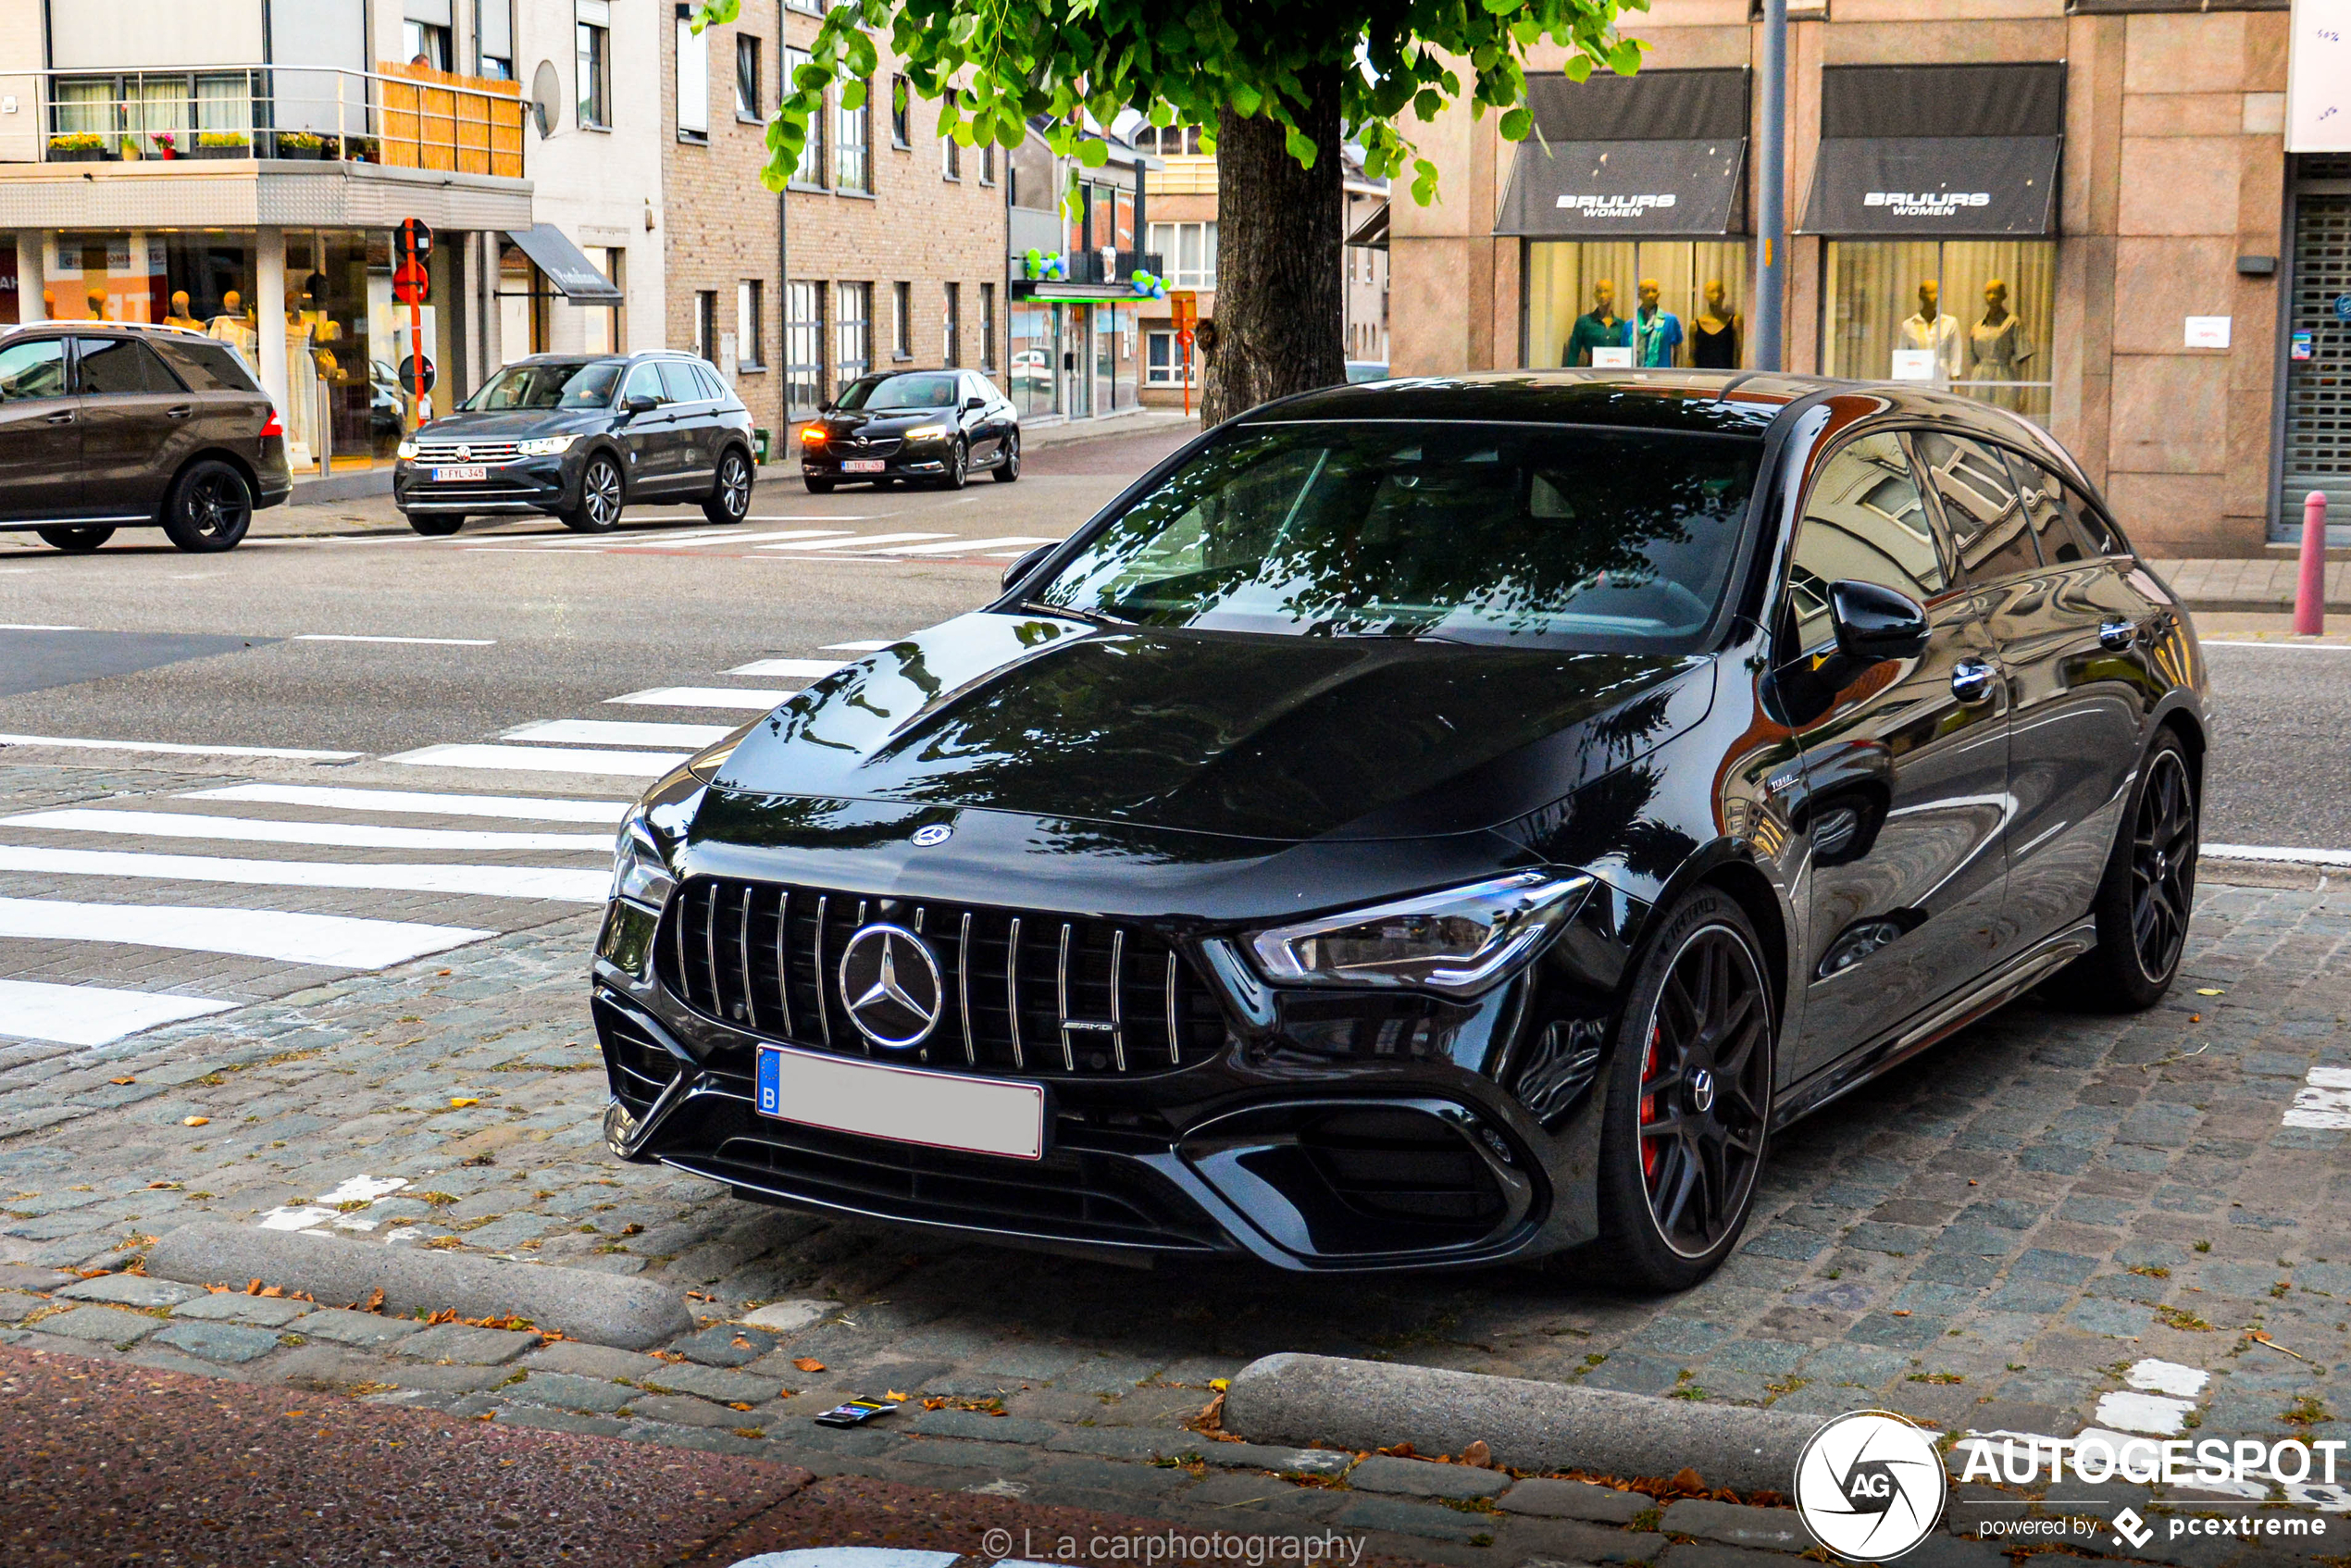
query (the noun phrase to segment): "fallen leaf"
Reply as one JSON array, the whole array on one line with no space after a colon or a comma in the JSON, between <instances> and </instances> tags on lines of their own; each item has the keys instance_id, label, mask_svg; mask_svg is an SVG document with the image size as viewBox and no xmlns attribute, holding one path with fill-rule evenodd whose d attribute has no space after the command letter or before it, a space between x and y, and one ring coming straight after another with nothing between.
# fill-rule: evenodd
<instances>
[{"instance_id":1,"label":"fallen leaf","mask_svg":"<svg viewBox=\"0 0 2351 1568\"><path fill-rule=\"evenodd\" d=\"M892 1390L885 1391L884 1398L891 1401L902 1402L909 1400L912 1396L906 1393Z\"/></svg>"},{"instance_id":2,"label":"fallen leaf","mask_svg":"<svg viewBox=\"0 0 2351 1568\"><path fill-rule=\"evenodd\" d=\"M2200 1014L2191 1014L2190 1023L2200 1023L2201 1020Z\"/></svg>"},{"instance_id":3,"label":"fallen leaf","mask_svg":"<svg viewBox=\"0 0 2351 1568\"><path fill-rule=\"evenodd\" d=\"M1484 1439L1477 1439L1465 1446L1457 1462L1462 1465L1482 1468L1492 1468L1491 1451L1488 1444Z\"/></svg>"},{"instance_id":4,"label":"fallen leaf","mask_svg":"<svg viewBox=\"0 0 2351 1568\"><path fill-rule=\"evenodd\" d=\"M730 1342L731 1348L750 1350L754 1348L747 1338L738 1335Z\"/></svg>"},{"instance_id":5,"label":"fallen leaf","mask_svg":"<svg viewBox=\"0 0 2351 1568\"><path fill-rule=\"evenodd\" d=\"M437 972L437 976L443 977L450 976L454 971L445 968Z\"/></svg>"},{"instance_id":6,"label":"fallen leaf","mask_svg":"<svg viewBox=\"0 0 2351 1568\"><path fill-rule=\"evenodd\" d=\"M380 1312L385 1297L385 1292L380 1286L372 1290L370 1295L363 1305L356 1310L371 1313Z\"/></svg>"},{"instance_id":7,"label":"fallen leaf","mask_svg":"<svg viewBox=\"0 0 2351 1568\"><path fill-rule=\"evenodd\" d=\"M1908 1317L1912 1315L1910 1311L1907 1310L1895 1310L1889 1314L1897 1317Z\"/></svg>"},{"instance_id":8,"label":"fallen leaf","mask_svg":"<svg viewBox=\"0 0 2351 1568\"><path fill-rule=\"evenodd\" d=\"M126 1086L134 1084L137 1080L133 1076L121 1076L108 1079L109 1084L119 1086Z\"/></svg>"},{"instance_id":9,"label":"fallen leaf","mask_svg":"<svg viewBox=\"0 0 2351 1568\"><path fill-rule=\"evenodd\" d=\"M257 1277L250 1279L245 1294L256 1296L261 1295L263 1281Z\"/></svg>"},{"instance_id":10,"label":"fallen leaf","mask_svg":"<svg viewBox=\"0 0 2351 1568\"><path fill-rule=\"evenodd\" d=\"M480 1102L479 1097L453 1097L449 1102L451 1108L467 1108L477 1105Z\"/></svg>"},{"instance_id":11,"label":"fallen leaf","mask_svg":"<svg viewBox=\"0 0 2351 1568\"><path fill-rule=\"evenodd\" d=\"M304 1416L306 1412L302 1410L290 1410L281 1413L290 1418Z\"/></svg>"},{"instance_id":12,"label":"fallen leaf","mask_svg":"<svg viewBox=\"0 0 2351 1568\"><path fill-rule=\"evenodd\" d=\"M729 1402L728 1408L740 1412L748 1412L754 1408L752 1404L745 1402Z\"/></svg>"},{"instance_id":13,"label":"fallen leaf","mask_svg":"<svg viewBox=\"0 0 2351 1568\"><path fill-rule=\"evenodd\" d=\"M180 1190L182 1184L168 1180L159 1180L147 1183L147 1190Z\"/></svg>"},{"instance_id":14,"label":"fallen leaf","mask_svg":"<svg viewBox=\"0 0 2351 1568\"><path fill-rule=\"evenodd\" d=\"M194 1127L208 1125L210 1118L201 1115L190 1115L182 1119L181 1126Z\"/></svg>"},{"instance_id":15,"label":"fallen leaf","mask_svg":"<svg viewBox=\"0 0 2351 1568\"><path fill-rule=\"evenodd\" d=\"M2223 989L2219 988L2198 988L2195 993L2200 996L2217 996L2224 994Z\"/></svg>"},{"instance_id":16,"label":"fallen leaf","mask_svg":"<svg viewBox=\"0 0 2351 1568\"><path fill-rule=\"evenodd\" d=\"M792 1364L799 1370L809 1373L819 1373L827 1370L826 1364L814 1358L803 1357L795 1359Z\"/></svg>"},{"instance_id":17,"label":"fallen leaf","mask_svg":"<svg viewBox=\"0 0 2351 1568\"><path fill-rule=\"evenodd\" d=\"M1214 1391L1223 1392L1229 1388L1230 1379L1216 1378L1211 1380L1208 1386Z\"/></svg>"}]
</instances>

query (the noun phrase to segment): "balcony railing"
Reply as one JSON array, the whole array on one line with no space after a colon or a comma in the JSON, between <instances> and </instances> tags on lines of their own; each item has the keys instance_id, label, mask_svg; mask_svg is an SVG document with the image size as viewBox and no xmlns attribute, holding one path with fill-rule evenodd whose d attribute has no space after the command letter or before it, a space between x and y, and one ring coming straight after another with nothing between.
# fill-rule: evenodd
<instances>
[{"instance_id":1,"label":"balcony railing","mask_svg":"<svg viewBox=\"0 0 2351 1568\"><path fill-rule=\"evenodd\" d=\"M229 159L332 160L514 178L522 176L525 107L516 83L462 77L421 66L388 65L374 72L330 68L260 65L137 70L112 74L44 72L44 131L36 154L44 162Z\"/></svg>"}]
</instances>

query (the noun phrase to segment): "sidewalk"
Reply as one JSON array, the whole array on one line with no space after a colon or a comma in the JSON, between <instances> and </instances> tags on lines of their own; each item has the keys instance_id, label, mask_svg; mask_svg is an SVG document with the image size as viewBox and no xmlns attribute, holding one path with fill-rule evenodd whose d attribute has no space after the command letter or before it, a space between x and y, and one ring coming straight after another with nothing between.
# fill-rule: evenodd
<instances>
[{"instance_id":1,"label":"sidewalk","mask_svg":"<svg viewBox=\"0 0 2351 1568\"><path fill-rule=\"evenodd\" d=\"M2191 612L2284 613L2293 610L2298 581L2298 562L2291 556L2261 558L2149 560L2148 566L2177 592ZM2351 561L2330 559L2325 567L2326 607L2331 613L2351 611Z\"/></svg>"}]
</instances>

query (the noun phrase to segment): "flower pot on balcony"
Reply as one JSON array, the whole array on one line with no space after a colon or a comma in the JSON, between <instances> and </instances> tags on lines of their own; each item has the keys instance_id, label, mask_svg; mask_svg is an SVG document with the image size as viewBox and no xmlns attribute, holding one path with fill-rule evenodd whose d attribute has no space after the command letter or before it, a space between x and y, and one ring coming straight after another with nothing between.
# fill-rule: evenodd
<instances>
[{"instance_id":1,"label":"flower pot on balcony","mask_svg":"<svg viewBox=\"0 0 2351 1568\"><path fill-rule=\"evenodd\" d=\"M185 156L203 159L244 159L254 156L250 143L241 141L233 143L206 145L201 143L186 151Z\"/></svg>"},{"instance_id":2,"label":"flower pot on balcony","mask_svg":"<svg viewBox=\"0 0 2351 1568\"><path fill-rule=\"evenodd\" d=\"M113 161L118 157L118 151L93 135L85 138L79 135L71 142L54 138L47 146L47 158L54 162L82 162Z\"/></svg>"}]
</instances>

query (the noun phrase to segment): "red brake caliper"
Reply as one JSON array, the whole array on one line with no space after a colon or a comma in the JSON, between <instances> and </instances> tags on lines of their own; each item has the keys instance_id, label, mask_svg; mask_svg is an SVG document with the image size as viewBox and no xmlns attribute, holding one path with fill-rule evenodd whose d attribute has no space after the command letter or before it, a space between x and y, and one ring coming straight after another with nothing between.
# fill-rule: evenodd
<instances>
[{"instance_id":1,"label":"red brake caliper","mask_svg":"<svg viewBox=\"0 0 2351 1568\"><path fill-rule=\"evenodd\" d=\"M1656 1076L1658 1045L1662 1027L1653 1023L1651 1035L1645 1050L1640 1079L1645 1086ZM1654 1182L1660 1155L1655 1141L1645 1137L1640 1139L1640 1154L1646 1181ZM1638 1103L1638 1122L1644 1128L1658 1119L1656 1095L1646 1092Z\"/></svg>"}]
</instances>

